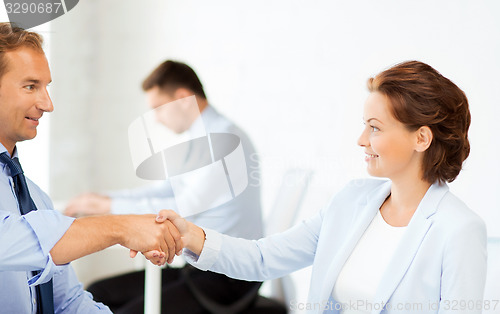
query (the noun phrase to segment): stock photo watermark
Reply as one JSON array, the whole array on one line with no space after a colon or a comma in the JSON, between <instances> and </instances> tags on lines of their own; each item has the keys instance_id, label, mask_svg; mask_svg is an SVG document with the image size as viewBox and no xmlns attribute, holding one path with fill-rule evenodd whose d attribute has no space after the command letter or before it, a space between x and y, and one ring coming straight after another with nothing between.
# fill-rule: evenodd
<instances>
[{"instance_id":1,"label":"stock photo watermark","mask_svg":"<svg viewBox=\"0 0 500 314\"><path fill-rule=\"evenodd\" d=\"M136 174L139 178L147 180L169 180L177 207L184 216L195 215L224 204L232 200L245 191L248 185L248 171L242 143L237 135L229 133L212 133L207 131L195 96L189 96L162 105L136 118L129 126L129 143L131 156ZM196 117L200 127L198 131L191 131L187 137L174 134L175 124L178 120L176 113L182 111Z\"/></svg>"},{"instance_id":2,"label":"stock photo watermark","mask_svg":"<svg viewBox=\"0 0 500 314\"><path fill-rule=\"evenodd\" d=\"M72 9L78 4L79 0L4 0L4 5L9 21L19 27L26 29L32 28L43 24L53 20L63 15Z\"/></svg>"},{"instance_id":3,"label":"stock photo watermark","mask_svg":"<svg viewBox=\"0 0 500 314\"><path fill-rule=\"evenodd\" d=\"M375 310L377 311L388 310L409 312L427 311L431 310L436 311L440 309L447 311L455 311L458 313L465 311L474 311L493 310L500 309L500 300L496 299L490 300L448 300L421 302L400 302L396 303L386 302L371 302L367 300L352 300L347 303L340 303L329 300L314 303L308 302L298 302L295 300L290 301L289 305L289 309L295 311L313 310L330 311L371 311Z\"/></svg>"}]
</instances>

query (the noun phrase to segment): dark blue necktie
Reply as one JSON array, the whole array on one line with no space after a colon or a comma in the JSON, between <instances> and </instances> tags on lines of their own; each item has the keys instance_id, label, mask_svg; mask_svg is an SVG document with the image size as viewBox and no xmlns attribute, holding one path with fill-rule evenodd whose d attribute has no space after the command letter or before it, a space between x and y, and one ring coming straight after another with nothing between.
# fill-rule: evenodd
<instances>
[{"instance_id":1,"label":"dark blue necktie","mask_svg":"<svg viewBox=\"0 0 500 314\"><path fill-rule=\"evenodd\" d=\"M23 215L37 209L30 195L22 168L17 157L11 159L8 154L5 152L0 155L0 161L4 163L9 167L14 184L14 188L18 201L21 213ZM37 298L38 313L47 314L54 314L53 293L53 288L52 279L48 282L35 287Z\"/></svg>"}]
</instances>

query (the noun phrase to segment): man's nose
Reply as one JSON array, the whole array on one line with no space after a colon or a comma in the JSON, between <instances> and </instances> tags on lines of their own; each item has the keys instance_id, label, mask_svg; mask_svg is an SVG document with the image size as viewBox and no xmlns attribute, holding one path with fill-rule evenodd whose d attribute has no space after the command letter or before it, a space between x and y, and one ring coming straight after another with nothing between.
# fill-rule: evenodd
<instances>
[{"instance_id":1,"label":"man's nose","mask_svg":"<svg viewBox=\"0 0 500 314\"><path fill-rule=\"evenodd\" d=\"M39 99L38 100L37 104L37 108L45 112L52 112L54 109L52 101L49 94L47 90L45 89L41 94Z\"/></svg>"}]
</instances>

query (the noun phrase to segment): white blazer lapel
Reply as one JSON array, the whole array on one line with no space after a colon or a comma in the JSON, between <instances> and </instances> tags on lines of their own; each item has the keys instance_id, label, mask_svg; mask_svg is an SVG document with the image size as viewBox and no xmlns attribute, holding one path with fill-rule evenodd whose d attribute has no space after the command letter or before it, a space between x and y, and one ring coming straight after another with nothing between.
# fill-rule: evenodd
<instances>
[{"instance_id":1,"label":"white blazer lapel","mask_svg":"<svg viewBox=\"0 0 500 314\"><path fill-rule=\"evenodd\" d=\"M411 264L421 244L433 222L431 216L435 213L440 200L445 195L448 190L446 185L439 185L435 183L429 189L421 201L408 225L408 228L386 269L383 275L374 300L373 301L378 303L381 302L387 303L393 293L404 276L407 270ZM380 311L374 311L371 313L380 313Z\"/></svg>"},{"instance_id":2,"label":"white blazer lapel","mask_svg":"<svg viewBox=\"0 0 500 314\"><path fill-rule=\"evenodd\" d=\"M359 213L359 217L354 217L354 223L352 228L350 234L346 235L346 240L339 250L332 253L332 261L327 271L324 283L319 300L328 300L333 290L334 285L341 270L359 240L366 230L390 192L391 182L389 180L366 197L366 202L361 210L360 208L353 209L354 212Z\"/></svg>"}]
</instances>

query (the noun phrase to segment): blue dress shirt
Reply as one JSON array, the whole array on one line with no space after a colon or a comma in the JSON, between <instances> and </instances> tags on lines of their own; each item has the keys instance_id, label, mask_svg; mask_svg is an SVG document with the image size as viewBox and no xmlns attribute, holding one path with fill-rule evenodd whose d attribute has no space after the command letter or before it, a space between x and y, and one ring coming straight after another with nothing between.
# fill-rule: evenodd
<instances>
[{"instance_id":1,"label":"blue dress shirt","mask_svg":"<svg viewBox=\"0 0 500 314\"><path fill-rule=\"evenodd\" d=\"M107 307L100 303L94 302L90 293L84 291L70 265L56 266L51 258L50 251L71 225L74 219L63 215L54 210L50 198L35 184L30 179L26 178L31 197L38 209L25 215L21 215L14 190L13 183L9 168L4 164L0 162L0 304L0 313L36 313L36 294L34 286L48 281L53 277L54 303L55 313L111 313ZM0 143L0 153L6 152L5 147ZM36 270L42 271L34 277L31 273ZM13 157L17 156L16 150Z\"/></svg>"}]
</instances>

